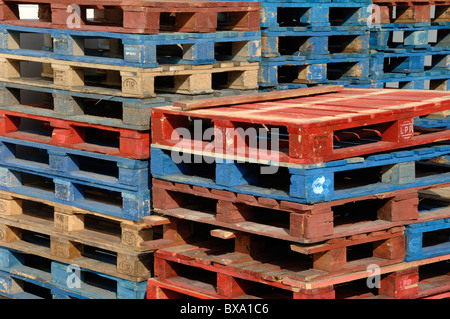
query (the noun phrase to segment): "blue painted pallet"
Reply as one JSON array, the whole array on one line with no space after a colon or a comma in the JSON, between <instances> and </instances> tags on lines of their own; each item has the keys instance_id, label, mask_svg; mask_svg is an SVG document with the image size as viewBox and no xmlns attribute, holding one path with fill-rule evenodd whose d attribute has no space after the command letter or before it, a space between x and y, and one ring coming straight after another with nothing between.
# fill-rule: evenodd
<instances>
[{"instance_id":1,"label":"blue painted pallet","mask_svg":"<svg viewBox=\"0 0 450 319\"><path fill-rule=\"evenodd\" d=\"M311 2L263 2L261 5L261 14L260 24L262 28L266 28L272 31L288 30L297 31L305 31L306 27L316 31L323 30L352 30L363 28L368 28L368 21L371 12L369 8L370 4L366 2L334 2L320 3L309 1Z\"/></svg>"},{"instance_id":2,"label":"blue painted pallet","mask_svg":"<svg viewBox=\"0 0 450 319\"><path fill-rule=\"evenodd\" d=\"M35 173L39 173L49 178L62 178L69 179L76 183L93 186L106 189L111 191L135 193L146 192L149 188L149 160L137 160L103 154L72 149L5 137L0 136L0 165L5 168L10 168L26 172Z\"/></svg>"},{"instance_id":3,"label":"blue painted pallet","mask_svg":"<svg viewBox=\"0 0 450 319\"><path fill-rule=\"evenodd\" d=\"M429 147L422 147L388 153L371 155L365 158L353 158L313 165L296 165L280 166L276 163L246 163L229 160L195 157L154 147L151 150L151 172L153 177L164 180L258 196L309 204L368 195L427 185L443 183L450 181L449 167L419 166L419 161L426 161L433 158L450 154L450 145L436 145ZM428 175L421 176L422 170L427 171Z\"/></svg>"},{"instance_id":4,"label":"blue painted pallet","mask_svg":"<svg viewBox=\"0 0 450 319\"><path fill-rule=\"evenodd\" d=\"M450 74L450 50L444 51L412 50L398 49L392 49L391 52L378 52L371 54L370 61L370 74L371 78L379 78L395 76L395 74L408 74L414 76L418 76L432 74Z\"/></svg>"},{"instance_id":5,"label":"blue painted pallet","mask_svg":"<svg viewBox=\"0 0 450 319\"><path fill-rule=\"evenodd\" d=\"M260 68L258 78L259 87L275 86L294 83L299 84L327 84L331 80L368 80L370 64L369 55L367 57L361 58L339 58L320 60L306 60L287 61L282 58L278 58L264 59L260 64Z\"/></svg>"},{"instance_id":6,"label":"blue painted pallet","mask_svg":"<svg viewBox=\"0 0 450 319\"><path fill-rule=\"evenodd\" d=\"M428 48L431 50L447 50L450 46L450 29L448 25L442 26L434 26L420 27L408 26L402 27L398 26L394 27L388 27L370 28L370 47L374 50L384 50L394 48ZM432 41L433 38L429 35L431 31L435 33L435 41ZM393 37L396 35L402 33L402 38Z\"/></svg>"},{"instance_id":7,"label":"blue painted pallet","mask_svg":"<svg viewBox=\"0 0 450 319\"><path fill-rule=\"evenodd\" d=\"M62 263L38 256L37 257L17 250L0 248L0 294L19 299L23 299L32 296L30 293L22 292L17 279L31 283L50 290L47 294L51 294L54 299L66 299L70 298L83 299L144 299L146 292L146 281L138 282L134 282L120 278L80 268L75 265L71 265Z\"/></svg>"},{"instance_id":8,"label":"blue painted pallet","mask_svg":"<svg viewBox=\"0 0 450 319\"><path fill-rule=\"evenodd\" d=\"M427 222L408 225L405 230L406 244L406 250L405 261L412 261L435 257L443 255L450 254L450 239L449 232L444 230L450 230L450 218L441 219ZM430 238L432 244L424 245L425 237ZM444 231L444 234L438 234L439 231ZM435 241L433 244L433 238ZM436 243L437 240L440 243Z\"/></svg>"},{"instance_id":9,"label":"blue painted pallet","mask_svg":"<svg viewBox=\"0 0 450 319\"><path fill-rule=\"evenodd\" d=\"M113 216L138 221L144 216L150 215L151 203L151 190L129 191L116 186L108 186L81 180L59 177L58 174L51 174L40 171L25 165L14 165L0 163L0 189L6 191L51 201Z\"/></svg>"},{"instance_id":10,"label":"blue painted pallet","mask_svg":"<svg viewBox=\"0 0 450 319\"><path fill-rule=\"evenodd\" d=\"M398 84L398 88L403 89L414 89L421 90L428 89L435 90L446 91L450 89L450 72L445 72L440 71L438 72L425 72L421 74L403 74L399 73L393 74L394 73L386 74L382 77L374 78L376 79L371 78L372 88L385 88L389 85Z\"/></svg>"},{"instance_id":11,"label":"blue painted pallet","mask_svg":"<svg viewBox=\"0 0 450 319\"><path fill-rule=\"evenodd\" d=\"M120 128L139 130L150 130L151 108L170 105L175 101L229 96L256 93L255 90L239 90L231 89L217 90L212 94L187 95L181 94L159 93L157 97L145 99L132 98L63 90L14 83L0 82L0 109L29 114L86 123L97 124ZM21 98L28 94L33 97L32 101Z\"/></svg>"},{"instance_id":12,"label":"blue painted pallet","mask_svg":"<svg viewBox=\"0 0 450 319\"><path fill-rule=\"evenodd\" d=\"M304 32L290 31L262 31L262 57L269 58L283 56L286 60L309 59L313 60L334 58L367 57L369 54L369 32L365 30L358 30L356 31L347 31L343 32L335 31L308 31Z\"/></svg>"},{"instance_id":13,"label":"blue painted pallet","mask_svg":"<svg viewBox=\"0 0 450 319\"><path fill-rule=\"evenodd\" d=\"M264 5L266 3L300 3L298 4L306 3L310 4L312 0L251 0L245 2L260 2ZM314 2L317 3L339 3L352 4L357 3L372 4L372 0L318 0ZM241 0L219 0L222 1L243 1Z\"/></svg>"},{"instance_id":14,"label":"blue painted pallet","mask_svg":"<svg viewBox=\"0 0 450 319\"><path fill-rule=\"evenodd\" d=\"M184 33L138 34L129 34L89 31L36 28L7 25L0 25L0 52L39 57L45 57L63 60L71 60L90 63L151 68L158 67L160 63L200 65L207 64L213 64L219 61L257 62L260 58L260 43L261 37L259 31L220 31L213 33ZM47 36L46 45L40 50L30 50L20 43L20 36L28 33ZM89 48L89 44L85 45L85 41L101 39L97 47ZM220 44L229 44L230 48L222 51ZM175 50L166 50L170 47Z\"/></svg>"}]
</instances>

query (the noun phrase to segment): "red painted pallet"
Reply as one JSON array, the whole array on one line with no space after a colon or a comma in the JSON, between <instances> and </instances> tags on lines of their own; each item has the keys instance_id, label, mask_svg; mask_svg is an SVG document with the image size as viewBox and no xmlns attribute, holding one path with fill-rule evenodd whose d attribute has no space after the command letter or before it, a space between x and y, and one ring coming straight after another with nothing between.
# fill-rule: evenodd
<instances>
[{"instance_id":1,"label":"red painted pallet","mask_svg":"<svg viewBox=\"0 0 450 319\"><path fill-rule=\"evenodd\" d=\"M395 23L419 23L442 22L450 22L450 1L442 0L425 0L421 1L401 0L373 0L373 4L378 5L377 12L378 15L374 21L376 23L384 24ZM431 15L431 6L435 6L435 12L434 16ZM395 6L396 12L394 16L393 12Z\"/></svg>"},{"instance_id":2,"label":"red painted pallet","mask_svg":"<svg viewBox=\"0 0 450 319\"><path fill-rule=\"evenodd\" d=\"M419 212L418 206L421 196L419 192L429 189L437 189L449 184L434 185L358 197L310 205L243 194L153 179L152 185L153 203L154 211L158 214L227 228L248 233L291 241L299 243L315 243L320 241L378 231L394 227L418 222L450 217L450 211L446 204L435 210Z\"/></svg>"},{"instance_id":3,"label":"red painted pallet","mask_svg":"<svg viewBox=\"0 0 450 319\"><path fill-rule=\"evenodd\" d=\"M448 273L448 255L443 259L427 260L422 264L414 264L404 263L391 267L390 272L380 275L379 289L375 289L369 292L365 288L365 293L359 294L354 292L362 291L357 288L359 282L360 288L366 284L366 280L357 280L340 286L340 291L336 293L337 298L354 299L442 299L450 297L450 277Z\"/></svg>"},{"instance_id":4,"label":"red painted pallet","mask_svg":"<svg viewBox=\"0 0 450 319\"><path fill-rule=\"evenodd\" d=\"M401 263L404 256L404 244L403 227L395 227L387 231L371 233L361 236L345 238L330 242L323 243L319 245L290 248L288 243L279 240L263 239L258 236L250 236L246 234L219 229L212 230L211 234L224 240L210 240L189 244L184 244L160 249L155 252L155 279L167 285L171 285L190 290L199 295L210 295L220 298L231 298L244 295L248 297L263 297L255 294L274 289L278 294L284 294L289 298L302 298L307 293L303 291L298 294L288 284L284 284L284 279L290 277L299 279L304 282L315 281L365 270L371 265L376 263L380 267ZM347 262L346 250L352 251L352 260ZM158 289L153 285L151 295L158 294ZM265 298L275 296L268 294Z\"/></svg>"},{"instance_id":5,"label":"red painted pallet","mask_svg":"<svg viewBox=\"0 0 450 319\"><path fill-rule=\"evenodd\" d=\"M260 3L255 2L213 1L149 1L109 0L100 2L93 0L57 0L1 0L0 5L0 20L4 24L10 24L22 26L64 29L77 28L81 30L130 33L158 33L162 31L179 32L193 32L210 33L222 30L251 31L260 31L259 20ZM33 21L21 19L19 9L21 4L31 4L39 7L39 21ZM87 10L94 10L94 19L87 18Z\"/></svg>"},{"instance_id":6,"label":"red painted pallet","mask_svg":"<svg viewBox=\"0 0 450 319\"><path fill-rule=\"evenodd\" d=\"M196 102L175 102L173 106L152 108L152 144L162 148L237 160L312 164L425 144L450 139L450 130L433 130L414 127L414 118L450 109L450 94L446 92L405 90L343 89L338 92L305 97L301 95L303 88L296 91L301 97L292 97L281 100L275 94L262 102L258 95L254 95L254 102L248 98L240 104L239 99L222 98L210 101L214 107L205 107L205 101L197 102L200 108L196 108ZM206 139L214 133L213 141Z\"/></svg>"},{"instance_id":7,"label":"red painted pallet","mask_svg":"<svg viewBox=\"0 0 450 319\"><path fill-rule=\"evenodd\" d=\"M149 159L150 155L150 135L149 131L139 131L85 123L70 121L2 110L0 112L0 135L7 137L41 143L99 153L136 159Z\"/></svg>"}]
</instances>

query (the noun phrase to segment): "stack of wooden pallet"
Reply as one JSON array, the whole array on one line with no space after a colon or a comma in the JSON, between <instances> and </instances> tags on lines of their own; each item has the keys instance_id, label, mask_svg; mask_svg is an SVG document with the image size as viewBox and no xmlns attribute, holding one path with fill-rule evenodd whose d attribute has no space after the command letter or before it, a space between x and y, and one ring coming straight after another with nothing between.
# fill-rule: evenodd
<instances>
[{"instance_id":1,"label":"stack of wooden pallet","mask_svg":"<svg viewBox=\"0 0 450 319\"><path fill-rule=\"evenodd\" d=\"M371 30L371 47L373 51L371 55L371 77L372 87L394 87L415 89L448 90L449 73L448 68L449 44L448 40L450 21L449 13L450 7L450 1L403 1L373 0L374 8L374 19Z\"/></svg>"},{"instance_id":2,"label":"stack of wooden pallet","mask_svg":"<svg viewBox=\"0 0 450 319\"><path fill-rule=\"evenodd\" d=\"M174 1L128 1L110 0L100 3L92 0L66 1L0 0L0 154L0 294L15 298L47 297L62 298L144 298L153 263L152 251L142 247L139 243L161 237L161 231L140 219L151 214L150 153L150 115L152 107L176 101L242 93L257 89L257 76L260 54L259 3ZM32 21L24 17L23 10L27 5L35 8L39 15ZM30 40L43 39L40 48L30 47Z\"/></svg>"},{"instance_id":3,"label":"stack of wooden pallet","mask_svg":"<svg viewBox=\"0 0 450 319\"><path fill-rule=\"evenodd\" d=\"M154 278L149 279L147 298L158 299L192 296L199 298L297 298L301 299L384 298L438 298L448 296L450 278L448 274L450 214L446 187L450 185L450 174L445 162L450 150L447 142L450 130L413 126L414 119L447 110L450 105L450 95L444 92L376 89L344 89L339 85L261 94L253 97L177 103L170 107L157 107L152 110L152 132L151 165L154 213L167 218L162 237L169 246L155 251ZM143 242L144 247L153 247L151 242Z\"/></svg>"},{"instance_id":4,"label":"stack of wooden pallet","mask_svg":"<svg viewBox=\"0 0 450 319\"><path fill-rule=\"evenodd\" d=\"M259 82L261 87L270 88L296 88L327 84L340 84L348 86L369 86L369 27L370 7L372 1L362 0L354 1L338 0L316 1L299 0L289 1L281 1L263 0L261 5L262 51L263 60L261 64Z\"/></svg>"}]
</instances>

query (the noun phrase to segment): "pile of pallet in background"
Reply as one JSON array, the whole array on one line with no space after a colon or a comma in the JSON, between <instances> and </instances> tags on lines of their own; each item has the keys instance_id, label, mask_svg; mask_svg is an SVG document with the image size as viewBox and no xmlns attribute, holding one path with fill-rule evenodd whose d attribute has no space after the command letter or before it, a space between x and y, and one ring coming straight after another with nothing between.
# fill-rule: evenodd
<instances>
[{"instance_id":1,"label":"pile of pallet in background","mask_svg":"<svg viewBox=\"0 0 450 319\"><path fill-rule=\"evenodd\" d=\"M4 0L0 2L0 115L0 294L12 298L159 299L185 297L210 298L445 298L450 290L448 271L450 216L448 207L450 180L447 163L450 152L447 114L450 104L446 83L445 27L448 7L445 1L433 1L421 6L437 5L431 22L419 14L416 5L405 9L397 2L377 3L385 14L394 5L396 14L410 20L372 25L368 22L372 1L221 1L181 2L107 0L100 7L95 0L24 1ZM412 83L399 88L427 88L423 81L429 82L431 91L378 90L399 79ZM19 9L25 2L39 8L39 21L25 21ZM396 31L405 31L402 45L389 40ZM430 29L438 33L437 43L425 43ZM42 38L42 45L32 49L28 39Z\"/></svg>"},{"instance_id":2,"label":"pile of pallet in background","mask_svg":"<svg viewBox=\"0 0 450 319\"><path fill-rule=\"evenodd\" d=\"M1 1L0 8L2 22L0 55L1 105L0 141L1 145L0 189L1 193L0 234L1 246L1 293L14 298L44 297L65 298L144 298L148 279L152 273L152 252L139 246L142 241L160 238L161 233L140 219L151 214L150 153L150 111L153 106L166 104L178 99L193 99L251 92L257 89L257 75L260 57L259 4L232 2L137 2L107 1L98 6L98 1L83 1ZM38 10L38 19L31 21L24 19L23 4L33 4ZM42 44L37 47L30 45L40 40Z\"/></svg>"}]
</instances>

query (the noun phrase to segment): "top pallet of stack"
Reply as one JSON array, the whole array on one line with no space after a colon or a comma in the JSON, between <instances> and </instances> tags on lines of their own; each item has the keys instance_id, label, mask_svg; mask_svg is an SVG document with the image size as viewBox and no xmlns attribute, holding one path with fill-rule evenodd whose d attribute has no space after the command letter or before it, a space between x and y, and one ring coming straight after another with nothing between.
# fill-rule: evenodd
<instances>
[{"instance_id":1,"label":"top pallet of stack","mask_svg":"<svg viewBox=\"0 0 450 319\"><path fill-rule=\"evenodd\" d=\"M344 89L340 86L321 87L286 91L282 93L207 100L183 103L175 102L173 107L158 107L152 109L152 144L156 147L235 160L305 164L313 164L431 143L448 139L450 135L450 130L422 130L414 126L414 118L450 109L450 94L445 92L402 90Z\"/></svg>"},{"instance_id":2,"label":"top pallet of stack","mask_svg":"<svg viewBox=\"0 0 450 319\"><path fill-rule=\"evenodd\" d=\"M409 25L413 24L418 25L425 25L446 23L450 22L450 1L446 0L421 0L417 1L405 0L373 0L373 4L378 6L374 8L375 19L374 23L384 26L391 24L394 25L404 24ZM434 15L433 13L432 6L434 6Z\"/></svg>"},{"instance_id":3,"label":"top pallet of stack","mask_svg":"<svg viewBox=\"0 0 450 319\"><path fill-rule=\"evenodd\" d=\"M76 28L80 30L128 33L145 33L154 34L165 31L174 32L187 32L210 33L220 30L249 31L259 31L259 14L260 4L256 2L210 1L199 0L195 1L151 1L109 0L100 2L93 0L0 0L0 23L32 27L38 27L63 29ZM19 5L33 5L39 7L39 21L33 21L21 19ZM93 10L94 19L87 19L87 10Z\"/></svg>"}]
</instances>

